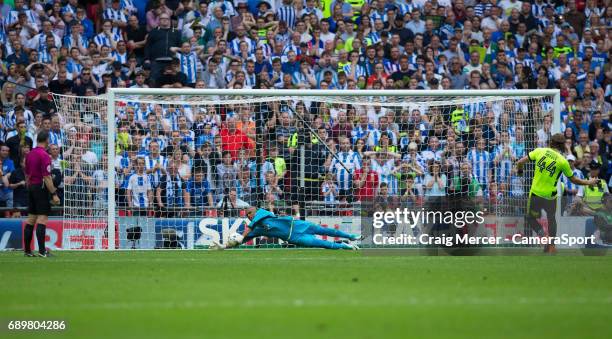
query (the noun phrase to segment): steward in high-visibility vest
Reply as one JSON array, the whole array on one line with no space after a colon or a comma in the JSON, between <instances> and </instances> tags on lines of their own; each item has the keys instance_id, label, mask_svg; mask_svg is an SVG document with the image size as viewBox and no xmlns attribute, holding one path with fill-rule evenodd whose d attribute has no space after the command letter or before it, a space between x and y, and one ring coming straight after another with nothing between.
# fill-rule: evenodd
<instances>
[{"instance_id":1,"label":"steward in high-visibility vest","mask_svg":"<svg viewBox=\"0 0 612 339\"><path fill-rule=\"evenodd\" d=\"M463 107L458 106L455 110L451 112L451 123L458 134L460 134L463 132L469 132L469 127L467 114L463 108Z\"/></svg>"},{"instance_id":2,"label":"steward in high-visibility vest","mask_svg":"<svg viewBox=\"0 0 612 339\"><path fill-rule=\"evenodd\" d=\"M287 147L290 148L296 148L298 144L298 133L296 132L292 134L291 134L287 140Z\"/></svg>"},{"instance_id":3,"label":"steward in high-visibility vest","mask_svg":"<svg viewBox=\"0 0 612 339\"><path fill-rule=\"evenodd\" d=\"M603 208L603 198L605 193L606 183L602 178L598 184L598 185L592 187L590 186L584 186L584 194L583 201L590 209L594 210L598 210Z\"/></svg>"},{"instance_id":4,"label":"steward in high-visibility vest","mask_svg":"<svg viewBox=\"0 0 612 339\"><path fill-rule=\"evenodd\" d=\"M358 19L361 15L361 9L366 2L365 0L346 0L345 2L351 5L353 9L353 15L352 19L354 20ZM321 9L323 13L323 18L328 18L332 16L332 6L335 2L335 0L320 0L321 4Z\"/></svg>"},{"instance_id":5,"label":"steward in high-visibility vest","mask_svg":"<svg viewBox=\"0 0 612 339\"><path fill-rule=\"evenodd\" d=\"M329 154L324 140L320 139L317 135L310 133L310 142L304 142L304 158L305 156L304 171L305 197L306 201L317 200L321 200L320 193L323 180L326 171L325 162Z\"/></svg>"},{"instance_id":6,"label":"steward in high-visibility vest","mask_svg":"<svg viewBox=\"0 0 612 339\"><path fill-rule=\"evenodd\" d=\"M593 210L599 210L603 208L603 198L605 193L608 193L607 183L601 178L596 186L583 186L583 201L587 206L589 208ZM589 166L590 170L589 174L590 178L596 178L599 176L599 172L601 165L600 163L594 161Z\"/></svg>"},{"instance_id":7,"label":"steward in high-visibility vest","mask_svg":"<svg viewBox=\"0 0 612 339\"><path fill-rule=\"evenodd\" d=\"M337 72L341 72L342 71L343 73L345 65L350 65L350 62L349 61L345 62L340 62L339 60L338 65Z\"/></svg>"},{"instance_id":8,"label":"steward in high-visibility vest","mask_svg":"<svg viewBox=\"0 0 612 339\"><path fill-rule=\"evenodd\" d=\"M388 152L397 153L398 151L397 147L392 145L390 145L385 147L383 146L375 146L374 149L375 152Z\"/></svg>"}]
</instances>

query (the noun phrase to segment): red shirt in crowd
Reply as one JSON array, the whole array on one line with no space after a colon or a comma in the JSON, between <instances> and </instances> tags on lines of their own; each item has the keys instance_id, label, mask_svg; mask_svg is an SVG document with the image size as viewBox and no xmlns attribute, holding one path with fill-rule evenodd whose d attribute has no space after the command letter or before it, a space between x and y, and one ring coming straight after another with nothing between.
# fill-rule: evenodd
<instances>
[{"instance_id":1,"label":"red shirt in crowd","mask_svg":"<svg viewBox=\"0 0 612 339\"><path fill-rule=\"evenodd\" d=\"M250 151L254 150L255 146L253 141L245 134L240 130L236 129L232 132L227 128L222 128L219 134L221 138L223 151L230 151L233 160L238 159L238 154L241 149L245 149Z\"/></svg>"},{"instance_id":2,"label":"red shirt in crowd","mask_svg":"<svg viewBox=\"0 0 612 339\"><path fill-rule=\"evenodd\" d=\"M43 177L50 176L51 166L51 158L44 148L40 147L36 147L27 154L25 162L25 173L28 180L28 185L39 185L43 183Z\"/></svg>"},{"instance_id":3,"label":"red shirt in crowd","mask_svg":"<svg viewBox=\"0 0 612 339\"><path fill-rule=\"evenodd\" d=\"M372 170L365 174L363 169L359 169L355 171L353 181L356 184L360 180L363 175L367 175L365 179L365 183L362 187L355 190L357 199L358 201L362 201L373 200L376 194L377 189L379 184L379 180L378 173Z\"/></svg>"}]
</instances>

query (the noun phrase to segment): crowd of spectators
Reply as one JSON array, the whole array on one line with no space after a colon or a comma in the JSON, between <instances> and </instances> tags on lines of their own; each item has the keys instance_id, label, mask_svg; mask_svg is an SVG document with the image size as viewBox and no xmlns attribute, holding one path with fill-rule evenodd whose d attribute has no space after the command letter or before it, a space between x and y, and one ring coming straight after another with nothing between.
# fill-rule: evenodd
<instances>
[{"instance_id":1,"label":"crowd of spectators","mask_svg":"<svg viewBox=\"0 0 612 339\"><path fill-rule=\"evenodd\" d=\"M105 106L92 98L114 87L309 89L411 89L430 90L457 89L561 89L561 128L567 136L567 152L577 174L590 175L590 167L598 167L606 191L610 183L612 70L608 59L612 40L612 8L607 1L425 0L248 1L208 0L13 1L0 1L0 73L2 111L0 116L1 206L25 207L22 161L41 129L50 130L54 177L64 190L63 201L86 202L72 205L74 214L104 211L107 202L104 136L106 132ZM478 104L387 107L357 104L331 104L271 99L267 102L247 104L124 103L117 112L116 164L119 207L172 216L251 205L292 209L293 214L304 213L304 202L320 201L326 207L367 200L381 204L420 203L429 197L470 196L494 205L506 199L505 206L522 206L527 184L512 170L512 163L534 147L546 145L553 123L551 99L510 99ZM91 98L66 101L59 112L50 93ZM566 182L565 195L580 196L580 190Z\"/></svg>"}]
</instances>

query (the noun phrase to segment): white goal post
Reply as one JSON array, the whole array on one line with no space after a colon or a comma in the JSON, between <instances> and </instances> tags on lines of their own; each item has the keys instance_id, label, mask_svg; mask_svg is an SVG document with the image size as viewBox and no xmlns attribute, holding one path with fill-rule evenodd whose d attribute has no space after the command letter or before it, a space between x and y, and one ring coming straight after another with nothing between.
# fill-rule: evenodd
<instances>
[{"instance_id":1,"label":"white goal post","mask_svg":"<svg viewBox=\"0 0 612 339\"><path fill-rule=\"evenodd\" d=\"M411 107L443 108L447 110L451 107L474 104L484 104L478 107L504 106L505 101L514 100L517 107L522 106L523 113L546 103L546 108L537 107L538 117L532 121L525 121L525 125L532 124L529 137L534 141L536 124L540 124L543 118L547 114L552 116L551 134L561 131L560 118L560 91L555 89L547 90L418 90L290 90L222 89L128 88L110 88L105 96L93 98L90 100L103 100L106 104L105 131L99 133L106 133L99 139L106 143L106 173L108 184L108 203L105 207L107 228L107 249L114 250L119 242L115 237L125 231L125 226L118 225L116 187L117 124L118 114L118 105L128 102L139 103L194 106L207 105L225 105L226 101L236 105L273 101L316 102L322 106L349 105L401 109ZM301 152L300 171L292 175L303 174L303 168L308 161ZM309 133L319 138L308 122L298 120L309 129ZM61 115L64 109L61 98L55 97ZM79 207L79 201L73 201L73 206ZM557 217L560 217L560 208L557 208ZM103 109L104 105L100 102L98 107ZM339 161L341 166L345 166L343 162ZM357 113L366 115L370 113Z\"/></svg>"}]
</instances>

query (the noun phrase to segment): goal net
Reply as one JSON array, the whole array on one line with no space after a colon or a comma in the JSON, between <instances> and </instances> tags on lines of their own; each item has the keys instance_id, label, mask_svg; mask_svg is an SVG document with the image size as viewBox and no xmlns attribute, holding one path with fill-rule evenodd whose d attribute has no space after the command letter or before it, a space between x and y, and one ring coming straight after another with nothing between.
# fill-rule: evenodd
<instances>
[{"instance_id":1,"label":"goal net","mask_svg":"<svg viewBox=\"0 0 612 339\"><path fill-rule=\"evenodd\" d=\"M254 206L344 231L365 234L364 246L376 246L374 235L417 235L423 233L461 232L506 237L525 231L523 220L533 167L527 167L522 177L513 168L513 163L535 147L547 145L549 136L559 127L558 91L309 91L155 89L112 89L108 95L96 97L54 96L66 136L61 146L64 172L63 194L64 248L152 249L157 248L206 248L214 241L224 242L231 233L242 230L246 207ZM375 220L376 211L453 211L453 219L408 218L403 221ZM248 247L291 246L278 239L259 238L249 242ZM462 227L460 212L480 212L482 222L464 220Z\"/></svg>"}]
</instances>

